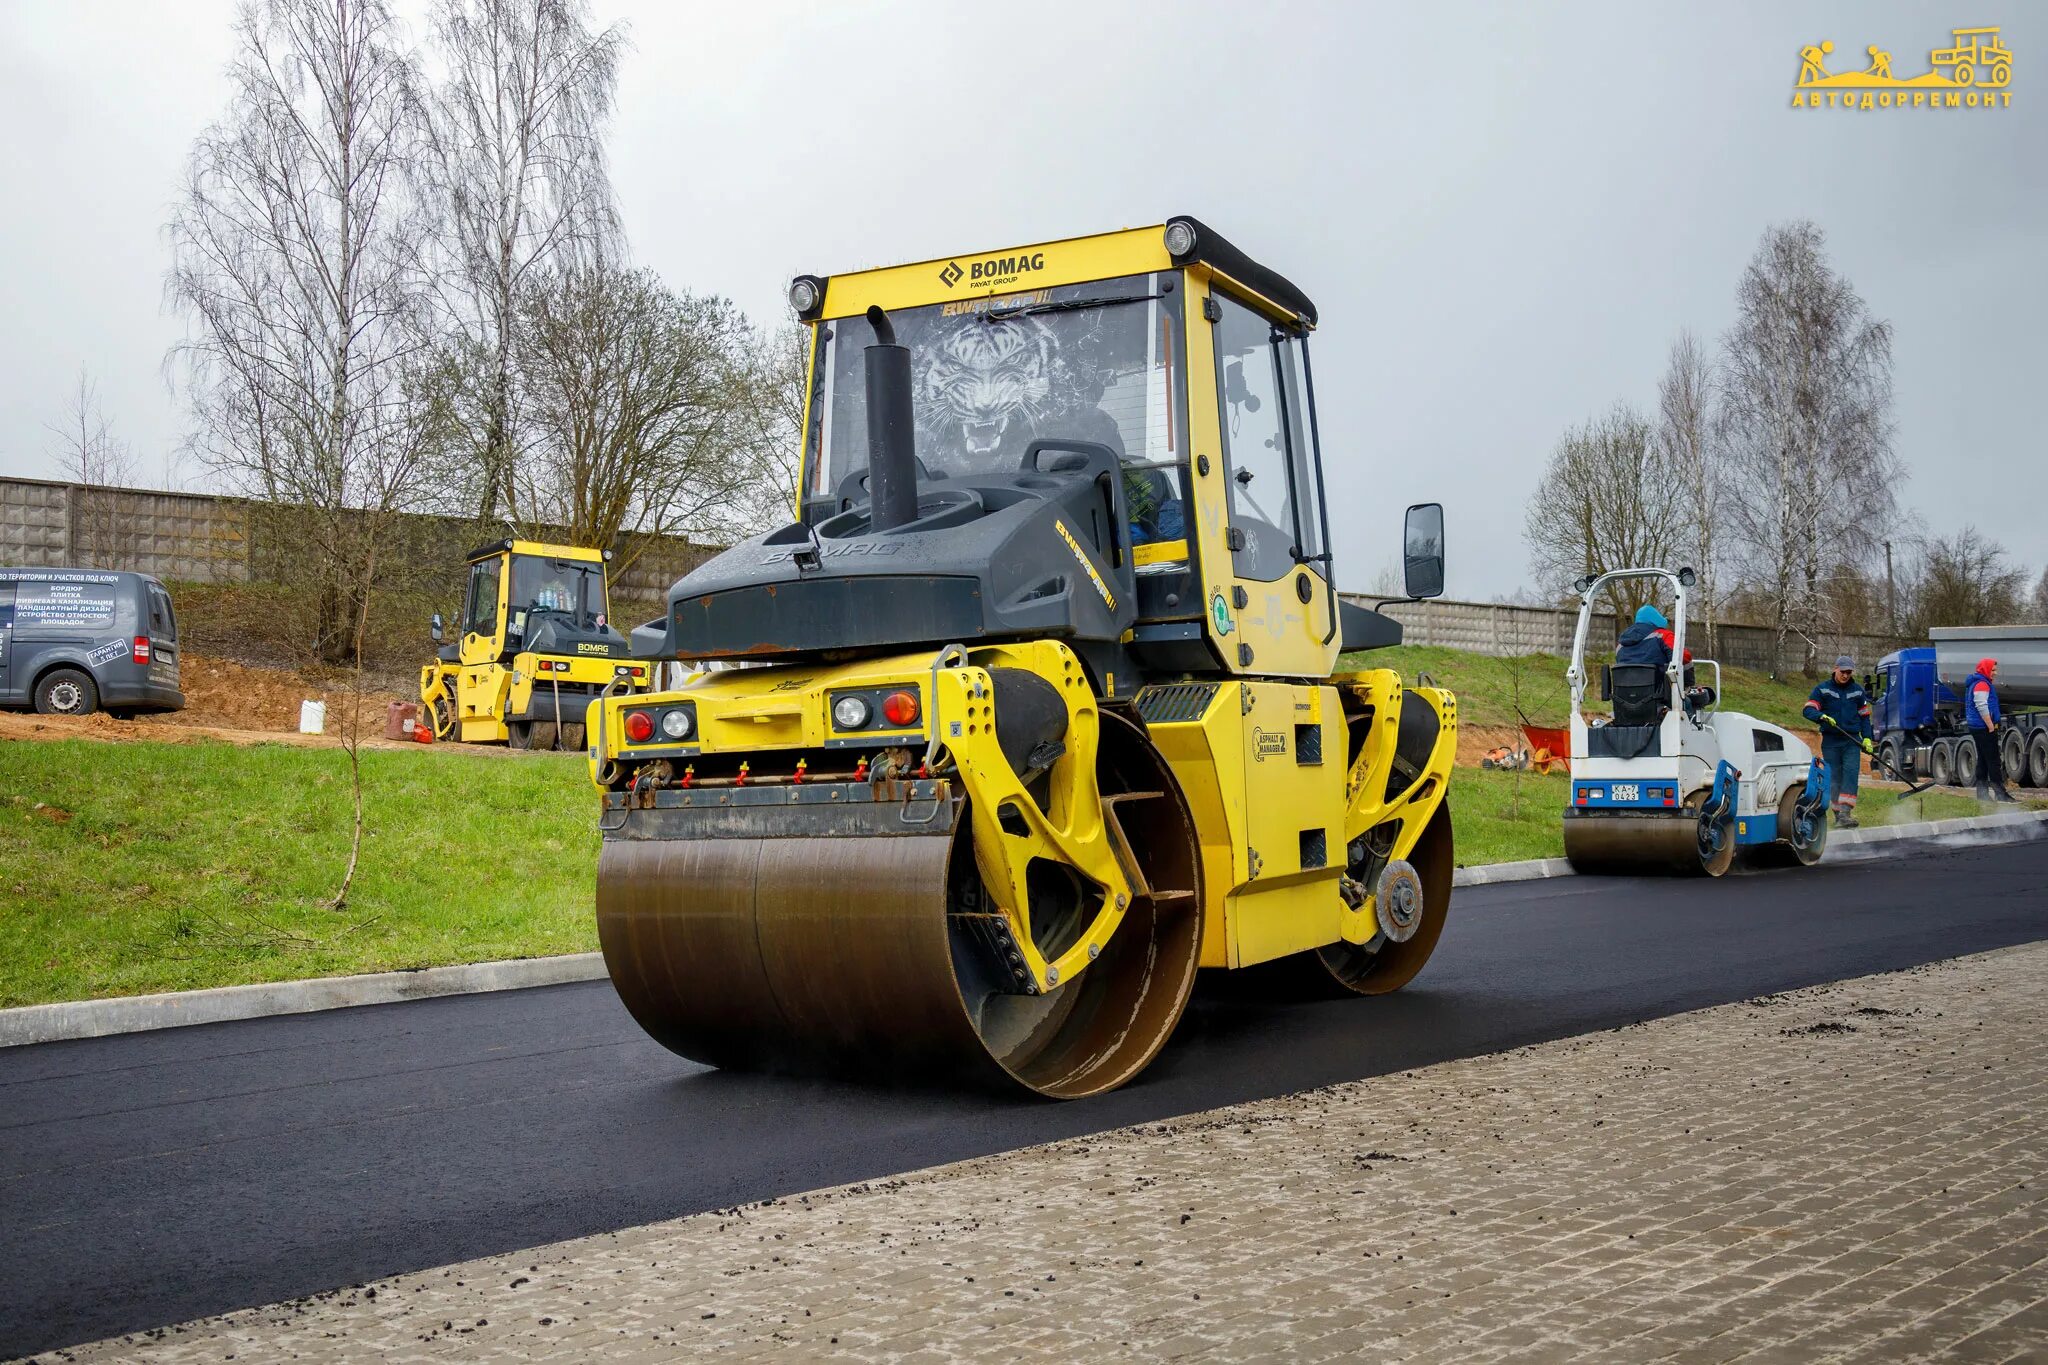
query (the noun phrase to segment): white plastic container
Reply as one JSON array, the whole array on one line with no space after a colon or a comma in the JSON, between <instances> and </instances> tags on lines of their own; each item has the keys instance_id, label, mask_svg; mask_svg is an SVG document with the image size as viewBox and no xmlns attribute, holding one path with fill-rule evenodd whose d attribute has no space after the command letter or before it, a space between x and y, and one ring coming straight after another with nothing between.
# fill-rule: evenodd
<instances>
[{"instance_id":1,"label":"white plastic container","mask_svg":"<svg viewBox=\"0 0 2048 1365\"><path fill-rule=\"evenodd\" d=\"M318 700L304 700L301 704L299 727L299 732L303 734L317 735L324 734L326 710L326 702Z\"/></svg>"}]
</instances>

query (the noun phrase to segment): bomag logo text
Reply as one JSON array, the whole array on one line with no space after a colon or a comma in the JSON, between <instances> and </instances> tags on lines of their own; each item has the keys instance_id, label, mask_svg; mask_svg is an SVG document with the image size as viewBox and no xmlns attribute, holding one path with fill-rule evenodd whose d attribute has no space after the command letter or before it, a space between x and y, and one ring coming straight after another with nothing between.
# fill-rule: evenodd
<instances>
[{"instance_id":1,"label":"bomag logo text","mask_svg":"<svg viewBox=\"0 0 2048 1365\"><path fill-rule=\"evenodd\" d=\"M948 261L939 273L940 280L950 289L964 278L972 288L1001 288L1016 282L1026 276L1045 269L1045 253L1040 251L970 261L964 271L958 261Z\"/></svg>"},{"instance_id":2,"label":"bomag logo text","mask_svg":"<svg viewBox=\"0 0 2048 1365\"><path fill-rule=\"evenodd\" d=\"M579 642L576 646L577 652L581 654L608 655L611 647L602 643L593 643Z\"/></svg>"},{"instance_id":3,"label":"bomag logo text","mask_svg":"<svg viewBox=\"0 0 2048 1365\"><path fill-rule=\"evenodd\" d=\"M836 558L858 556L887 556L897 554L901 548L900 543L853 542L845 544L823 546L819 552L821 558ZM761 562L765 564L773 564L791 561L795 554L796 550L785 550L767 554Z\"/></svg>"},{"instance_id":4,"label":"bomag logo text","mask_svg":"<svg viewBox=\"0 0 2048 1365\"><path fill-rule=\"evenodd\" d=\"M1799 73L1792 102L1793 108L1834 108L1858 110L1981 109L2010 108L2014 53L2002 43L1998 27L1951 29L1949 46L1930 49L1928 71L1905 79L1892 74L1892 54L1873 43L1865 48L1868 65L1862 70L1829 71L1829 64L1843 61L1831 40L1801 47Z\"/></svg>"}]
</instances>

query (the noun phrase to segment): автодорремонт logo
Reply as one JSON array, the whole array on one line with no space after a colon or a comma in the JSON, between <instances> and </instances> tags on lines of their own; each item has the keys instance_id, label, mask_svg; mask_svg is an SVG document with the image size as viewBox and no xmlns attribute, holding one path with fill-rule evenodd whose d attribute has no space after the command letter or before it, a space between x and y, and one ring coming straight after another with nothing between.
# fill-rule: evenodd
<instances>
[{"instance_id":1,"label":"\u0430\u0432\u0442\u043e\u0434\u043e\u0440\u0440\u0435\u043c\u043e\u043d\u0442 logo","mask_svg":"<svg viewBox=\"0 0 2048 1365\"><path fill-rule=\"evenodd\" d=\"M2009 108L2013 52L2001 42L1998 27L1952 29L1950 47L1931 49L1928 72L1904 80L1892 75L1890 53L1872 44L1866 49L1870 65L1864 70L1830 74L1825 66L1836 50L1831 40L1800 49L1801 66L1792 102L1793 108L1938 108Z\"/></svg>"}]
</instances>

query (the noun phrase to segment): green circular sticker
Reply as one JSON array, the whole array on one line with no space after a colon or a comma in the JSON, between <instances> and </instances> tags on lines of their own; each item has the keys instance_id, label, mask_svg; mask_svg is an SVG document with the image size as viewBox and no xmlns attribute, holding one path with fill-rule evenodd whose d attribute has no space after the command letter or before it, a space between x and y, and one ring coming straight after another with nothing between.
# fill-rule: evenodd
<instances>
[{"instance_id":1,"label":"green circular sticker","mask_svg":"<svg viewBox=\"0 0 2048 1365\"><path fill-rule=\"evenodd\" d=\"M1223 594L1219 591L1212 597L1211 612L1216 632L1220 635L1227 635L1232 631L1234 624L1229 606Z\"/></svg>"}]
</instances>

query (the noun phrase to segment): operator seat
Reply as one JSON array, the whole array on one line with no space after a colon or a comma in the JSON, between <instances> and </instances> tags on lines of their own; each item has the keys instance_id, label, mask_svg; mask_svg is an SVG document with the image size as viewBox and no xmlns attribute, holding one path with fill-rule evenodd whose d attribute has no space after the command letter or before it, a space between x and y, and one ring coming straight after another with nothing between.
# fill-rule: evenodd
<instances>
[{"instance_id":1,"label":"operator seat","mask_svg":"<svg viewBox=\"0 0 2048 1365\"><path fill-rule=\"evenodd\" d=\"M1651 664L1616 664L1611 667L1611 686L1613 706L1613 724L1620 726L1658 725L1669 705L1661 671Z\"/></svg>"}]
</instances>

